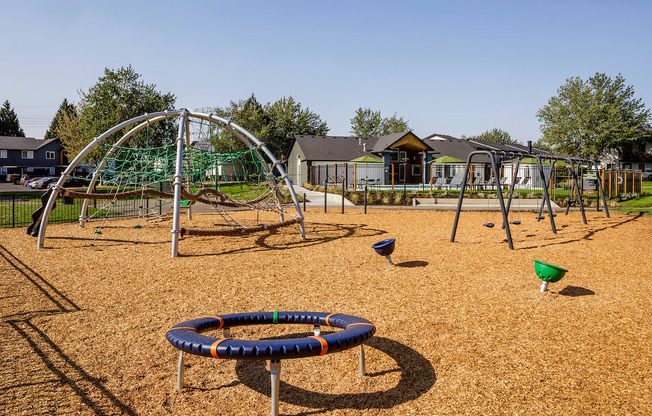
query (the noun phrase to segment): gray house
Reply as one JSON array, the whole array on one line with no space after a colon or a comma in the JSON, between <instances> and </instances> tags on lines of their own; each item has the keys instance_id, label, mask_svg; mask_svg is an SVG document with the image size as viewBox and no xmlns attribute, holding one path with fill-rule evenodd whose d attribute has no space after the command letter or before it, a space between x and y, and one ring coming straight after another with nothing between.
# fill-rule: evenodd
<instances>
[{"instance_id":1,"label":"gray house","mask_svg":"<svg viewBox=\"0 0 652 416\"><path fill-rule=\"evenodd\" d=\"M59 175L64 168L66 163L62 145L59 139L42 140L33 138L0 136L0 176L3 180L8 174L19 174L51 176Z\"/></svg>"},{"instance_id":2,"label":"gray house","mask_svg":"<svg viewBox=\"0 0 652 416\"><path fill-rule=\"evenodd\" d=\"M315 184L321 183L327 178L339 182L345 177L350 184L354 177L352 160L365 156L370 156L381 159L383 164L379 167L383 170L377 179L383 184L392 183L392 175L395 183L417 184L429 179L424 177L426 163L431 160L435 151L428 144L409 131L372 138L345 136L317 136L297 135L290 152L287 163L289 176L293 182L299 184L307 182ZM317 178L314 172L322 172L314 168L320 166L330 166L330 172ZM342 172L337 171L338 167Z\"/></svg>"}]
</instances>

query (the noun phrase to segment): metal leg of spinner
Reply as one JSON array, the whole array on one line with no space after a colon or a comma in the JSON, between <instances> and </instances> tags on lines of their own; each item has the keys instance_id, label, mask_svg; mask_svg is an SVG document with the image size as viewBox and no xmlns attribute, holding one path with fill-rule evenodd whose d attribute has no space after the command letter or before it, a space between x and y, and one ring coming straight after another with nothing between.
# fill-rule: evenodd
<instances>
[{"instance_id":1,"label":"metal leg of spinner","mask_svg":"<svg viewBox=\"0 0 652 416\"><path fill-rule=\"evenodd\" d=\"M179 356L178 364L177 385L177 389L181 390L182 388L183 390L184 380L184 357L183 350L181 350Z\"/></svg>"},{"instance_id":2,"label":"metal leg of spinner","mask_svg":"<svg viewBox=\"0 0 652 416\"><path fill-rule=\"evenodd\" d=\"M364 344L360 344L359 361L359 372L360 376L365 376L365 361L364 348Z\"/></svg>"},{"instance_id":3,"label":"metal leg of spinner","mask_svg":"<svg viewBox=\"0 0 652 416\"><path fill-rule=\"evenodd\" d=\"M231 338L231 332L229 327L227 327L223 329L223 337L226 338Z\"/></svg>"},{"instance_id":4,"label":"metal leg of spinner","mask_svg":"<svg viewBox=\"0 0 652 416\"><path fill-rule=\"evenodd\" d=\"M390 255L386 255L388 256L385 256L389 266L394 266L394 263L393 263Z\"/></svg>"},{"instance_id":5,"label":"metal leg of spinner","mask_svg":"<svg viewBox=\"0 0 652 416\"><path fill-rule=\"evenodd\" d=\"M540 293L547 291L548 283L550 282L544 281L543 281L541 286L540 289Z\"/></svg>"},{"instance_id":6,"label":"metal leg of spinner","mask_svg":"<svg viewBox=\"0 0 652 416\"><path fill-rule=\"evenodd\" d=\"M315 337L319 337L321 332L321 328L320 325L314 325L313 330L314 335Z\"/></svg>"},{"instance_id":7,"label":"metal leg of spinner","mask_svg":"<svg viewBox=\"0 0 652 416\"><path fill-rule=\"evenodd\" d=\"M280 360L271 360L270 363L271 387L271 399L272 397L271 414L273 416L278 416L278 401L280 382L280 378L281 364Z\"/></svg>"}]
</instances>

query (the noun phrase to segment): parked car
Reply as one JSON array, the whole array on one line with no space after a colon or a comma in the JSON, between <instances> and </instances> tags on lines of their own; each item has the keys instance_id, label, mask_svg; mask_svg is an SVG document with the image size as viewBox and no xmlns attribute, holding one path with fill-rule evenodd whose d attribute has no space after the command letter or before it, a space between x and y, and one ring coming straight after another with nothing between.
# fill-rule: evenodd
<instances>
[{"instance_id":1,"label":"parked car","mask_svg":"<svg viewBox=\"0 0 652 416\"><path fill-rule=\"evenodd\" d=\"M39 180L43 178L41 177L28 178L30 177L26 178L22 184L26 187L31 187L30 185L31 183Z\"/></svg>"},{"instance_id":2,"label":"parked car","mask_svg":"<svg viewBox=\"0 0 652 416\"><path fill-rule=\"evenodd\" d=\"M49 184L54 183L60 178L57 177L45 177L38 180L34 181L32 181L29 185L29 187L35 189L42 189L47 188Z\"/></svg>"},{"instance_id":3,"label":"parked car","mask_svg":"<svg viewBox=\"0 0 652 416\"><path fill-rule=\"evenodd\" d=\"M83 186L88 184L88 182L81 179L75 178L69 178L64 182L63 187L76 187ZM51 188L55 186L59 178L57 177L55 181L52 182L47 185L47 188Z\"/></svg>"},{"instance_id":4,"label":"parked car","mask_svg":"<svg viewBox=\"0 0 652 416\"><path fill-rule=\"evenodd\" d=\"M19 174L8 174L6 177L6 182L12 183L18 185L16 184L20 184L21 176L23 175Z\"/></svg>"}]
</instances>

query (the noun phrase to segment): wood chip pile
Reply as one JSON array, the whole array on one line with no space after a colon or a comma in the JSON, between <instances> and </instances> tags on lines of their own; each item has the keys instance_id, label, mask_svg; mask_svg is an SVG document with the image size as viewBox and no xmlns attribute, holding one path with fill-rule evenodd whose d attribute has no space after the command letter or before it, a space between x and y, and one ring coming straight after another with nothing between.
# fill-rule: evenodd
<instances>
[{"instance_id":1,"label":"wood chip pile","mask_svg":"<svg viewBox=\"0 0 652 416\"><path fill-rule=\"evenodd\" d=\"M358 376L358 348L321 357L281 361L280 413L287 415L652 415L652 217L588 212L588 225L582 224L580 212L556 216L558 234L552 234L548 220L537 222L533 213L521 213L522 225L512 226L515 250L509 250L497 215L494 229L483 227L486 213L462 212L456 243L449 243L454 212L403 210L350 210L344 215L311 209L306 214L306 240L301 242L297 226L245 236L182 238L179 258L170 258L171 222L147 223L125 220L104 223L98 235L94 223L81 230L76 224L49 225L44 249L37 250L35 239L24 234L24 229L0 229L0 341L0 415L239 415L270 414L269 363L222 360L187 355L186 389L176 390L177 351L165 339L166 329L185 320L220 314L263 311L324 311L356 315L375 322L378 332L365 346L368 376ZM248 339L311 335L310 325L271 325L234 328L233 337ZM565 277L542 294L534 270L534 258L569 270ZM397 239L392 268L370 246L386 237ZM192 221L182 218L182 226L209 229L220 221L214 214L195 214ZM245 212L235 214L243 224L279 220Z\"/></svg>"}]
</instances>

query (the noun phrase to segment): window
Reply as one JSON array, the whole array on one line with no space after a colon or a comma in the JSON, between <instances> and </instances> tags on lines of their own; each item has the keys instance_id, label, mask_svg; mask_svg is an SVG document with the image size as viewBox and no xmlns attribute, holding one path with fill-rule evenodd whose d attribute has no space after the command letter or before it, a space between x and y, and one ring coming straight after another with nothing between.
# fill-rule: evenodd
<instances>
[{"instance_id":1,"label":"window","mask_svg":"<svg viewBox=\"0 0 652 416\"><path fill-rule=\"evenodd\" d=\"M23 150L22 153L22 159L33 159L34 157L34 153L33 151Z\"/></svg>"},{"instance_id":2,"label":"window","mask_svg":"<svg viewBox=\"0 0 652 416\"><path fill-rule=\"evenodd\" d=\"M398 152L394 152L390 153L390 161L393 162L397 162L399 160L399 156Z\"/></svg>"},{"instance_id":3,"label":"window","mask_svg":"<svg viewBox=\"0 0 652 416\"><path fill-rule=\"evenodd\" d=\"M400 156L400 161L404 163L408 162L407 153L406 151L401 151L399 152Z\"/></svg>"},{"instance_id":4,"label":"window","mask_svg":"<svg viewBox=\"0 0 652 416\"><path fill-rule=\"evenodd\" d=\"M420 176L421 174L421 165L417 165L415 164L413 165L412 166L412 176Z\"/></svg>"},{"instance_id":5,"label":"window","mask_svg":"<svg viewBox=\"0 0 652 416\"><path fill-rule=\"evenodd\" d=\"M0 158L4 159L7 158L7 150L5 149L0 149Z\"/></svg>"},{"instance_id":6,"label":"window","mask_svg":"<svg viewBox=\"0 0 652 416\"><path fill-rule=\"evenodd\" d=\"M46 151L45 154L45 158L48 159L52 160L55 159L55 151Z\"/></svg>"}]
</instances>

